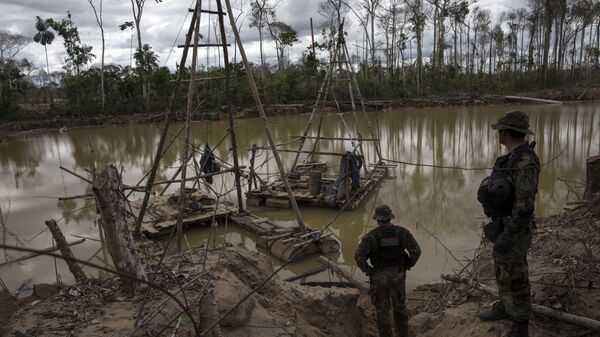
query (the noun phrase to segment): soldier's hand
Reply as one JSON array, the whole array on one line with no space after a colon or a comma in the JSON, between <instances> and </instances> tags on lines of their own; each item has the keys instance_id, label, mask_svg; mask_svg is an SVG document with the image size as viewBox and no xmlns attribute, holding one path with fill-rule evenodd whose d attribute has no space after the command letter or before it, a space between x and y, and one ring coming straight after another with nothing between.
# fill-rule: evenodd
<instances>
[{"instance_id":1,"label":"soldier's hand","mask_svg":"<svg viewBox=\"0 0 600 337\"><path fill-rule=\"evenodd\" d=\"M496 240L494 244L494 251L498 252L499 253L506 253L512 248L513 244L513 242L507 238L504 234L501 234Z\"/></svg>"}]
</instances>

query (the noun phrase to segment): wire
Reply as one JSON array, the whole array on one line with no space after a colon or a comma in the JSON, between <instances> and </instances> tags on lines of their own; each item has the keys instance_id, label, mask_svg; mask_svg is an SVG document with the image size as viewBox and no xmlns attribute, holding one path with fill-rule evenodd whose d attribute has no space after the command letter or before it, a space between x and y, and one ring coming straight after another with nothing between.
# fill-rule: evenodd
<instances>
[{"instance_id":1,"label":"wire","mask_svg":"<svg viewBox=\"0 0 600 337\"><path fill-rule=\"evenodd\" d=\"M167 62L168 62L171 55L176 45L182 30L188 17L190 12L188 10L183 21L181 25L177 35L175 39L164 63L163 66L166 66ZM189 5L188 8L191 8L195 0L192 0ZM180 65L180 67L184 67L186 65Z\"/></svg>"}]
</instances>

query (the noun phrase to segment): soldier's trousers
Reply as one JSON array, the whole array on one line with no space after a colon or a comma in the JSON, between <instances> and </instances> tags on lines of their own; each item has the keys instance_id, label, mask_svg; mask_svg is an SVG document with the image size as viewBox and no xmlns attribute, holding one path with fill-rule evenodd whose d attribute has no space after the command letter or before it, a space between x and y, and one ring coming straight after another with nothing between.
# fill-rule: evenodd
<instances>
[{"instance_id":1,"label":"soldier's trousers","mask_svg":"<svg viewBox=\"0 0 600 337\"><path fill-rule=\"evenodd\" d=\"M377 322L380 337L393 337L392 326L395 325L396 337L404 337L408 336L408 311L405 304L405 280L406 276L405 272L398 271L398 268L386 268L388 269L376 271L371 277L371 292L372 302L376 308L377 314ZM394 324L391 323L390 310L392 308Z\"/></svg>"},{"instance_id":2,"label":"soldier's trousers","mask_svg":"<svg viewBox=\"0 0 600 337\"><path fill-rule=\"evenodd\" d=\"M494 266L496 281L499 293L500 299L505 308L510 320L517 321L523 321L528 320L531 314L531 299L527 257L527 252L530 246L532 238L531 230L527 229L516 237L513 247L507 253L501 253L494 251Z\"/></svg>"}]
</instances>

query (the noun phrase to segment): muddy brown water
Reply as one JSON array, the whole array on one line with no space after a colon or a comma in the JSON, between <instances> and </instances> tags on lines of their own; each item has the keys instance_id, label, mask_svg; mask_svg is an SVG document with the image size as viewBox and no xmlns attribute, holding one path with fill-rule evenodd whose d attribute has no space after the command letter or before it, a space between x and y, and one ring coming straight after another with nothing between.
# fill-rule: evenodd
<instances>
[{"instance_id":1,"label":"muddy brown water","mask_svg":"<svg viewBox=\"0 0 600 337\"><path fill-rule=\"evenodd\" d=\"M150 166L160 131L160 125L132 125L128 126L72 130L64 133L53 132L0 144L0 193L1 223L0 238L2 243L45 249L52 244L50 232L45 231L44 221L51 218L57 219L68 241L76 240L75 235L92 238L73 248L76 257L102 264L105 257L100 245L93 201L89 199L58 202L55 197L88 194L91 188L80 180L59 170L60 164L81 173L95 160L97 165L110 163L122 166L125 183L134 185ZM544 217L560 212L567 201L576 199L585 179L585 158L599 153L600 135L600 102L576 104L403 109L370 114L373 125L379 127L383 156L406 162L473 168L490 167L501 149L489 124L505 111L518 108L530 113L538 153L543 164L552 161L542 168L536 215ZM408 227L420 244L424 254L408 275L408 287L439 281L439 275L462 267L444 250L442 243L460 259L471 256L479 244L481 229L485 219L475 196L479 183L490 170L438 169L400 163L381 184L373 190L358 209L343 213L331 227L343 249L329 258L349 267L359 277L363 277L355 265L353 256L360 237L377 224L370 218L376 204L388 203L396 214L395 223ZM73 282L64 262L45 257L38 257L16 264L0 267L0 277L12 291L28 278L37 283L50 283L56 280L55 269L65 283ZM248 165L250 153L246 150L254 143L264 146L266 139L261 120L237 120L241 163ZM272 127L277 143L288 142L291 136L301 134L307 115L272 119ZM215 145L223 136L228 124L221 122L194 122L192 134L195 143ZM230 225L219 227L215 243L227 242L256 250L255 235ZM335 209L302 208L306 223L313 227L324 227L336 213ZM168 179L178 165L183 143L177 141L166 155L158 179ZM328 137L348 137L348 131L338 115L325 116L323 134ZM287 209L253 209L258 215L267 216L287 226L293 225L293 213ZM277 169L268 151L260 151L256 162L266 179ZM314 258L290 265L281 272L285 278L317 266ZM185 232L190 245L198 245L208 238L207 229L191 229ZM233 181L231 173L215 179L213 186L219 192L231 190ZM322 151L342 151L352 146L342 141L324 141L319 145ZM221 158L229 158L229 144L227 140L215 150ZM2 249L0 261L16 258L23 254ZM374 162L375 151L371 142L364 145L370 162ZM336 280L336 277L324 272L309 280ZM328 162L332 171L336 169L339 158L320 157ZM97 277L107 276L91 268L84 268L87 274ZM362 133L368 135L365 119L358 118ZM293 154L282 155L288 165L293 159ZM351 114L345 114L344 118L351 126L353 121ZM174 134L182 125L177 123L170 130Z\"/></svg>"}]
</instances>

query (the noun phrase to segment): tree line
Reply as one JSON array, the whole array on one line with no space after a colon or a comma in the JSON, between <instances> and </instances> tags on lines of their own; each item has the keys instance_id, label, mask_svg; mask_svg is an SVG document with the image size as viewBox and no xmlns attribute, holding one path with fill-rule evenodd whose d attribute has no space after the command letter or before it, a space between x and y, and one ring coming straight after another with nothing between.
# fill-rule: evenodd
<instances>
[{"instance_id":1,"label":"tree line","mask_svg":"<svg viewBox=\"0 0 600 337\"><path fill-rule=\"evenodd\" d=\"M396 99L433 94L478 91L498 93L546 88L562 85L593 85L600 71L600 0L529 0L525 6L494 13L466 0L321 0L318 10L320 26L316 28L311 41L302 52L292 54L292 48L300 43L295 28L279 19L283 2L274 0L234 0L233 5L236 12L234 20L239 29L253 29L259 37L260 59L253 67L266 102L272 104L307 102L313 100L324 76L339 26L338 17L344 18L345 39L364 95L367 99ZM83 115L98 114L121 114L159 112L165 109L173 85L174 71L159 64L159 57L150 45L144 43L141 30L146 0L131 0L132 20L115 27L105 27L102 0L87 0L93 11L102 43L98 52L82 40L69 12L63 18L33 18L36 35L28 37L6 30L0 30L0 118L7 119L42 113ZM105 64L105 30L131 31L131 55L129 65ZM234 102L240 108L252 103L236 48L232 47ZM197 87L205 99L201 110L218 111L224 99L219 83ZM66 54L60 71L51 71L47 58L47 48L59 36ZM29 43L37 43L45 52L46 64L33 64L30 60L19 58L19 54ZM206 52L204 74L218 76L222 70L219 49ZM201 39L218 43L217 23L210 21ZM265 56L265 44L275 45L276 57L272 63Z\"/></svg>"}]
</instances>

